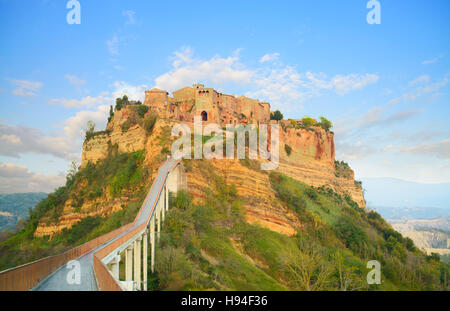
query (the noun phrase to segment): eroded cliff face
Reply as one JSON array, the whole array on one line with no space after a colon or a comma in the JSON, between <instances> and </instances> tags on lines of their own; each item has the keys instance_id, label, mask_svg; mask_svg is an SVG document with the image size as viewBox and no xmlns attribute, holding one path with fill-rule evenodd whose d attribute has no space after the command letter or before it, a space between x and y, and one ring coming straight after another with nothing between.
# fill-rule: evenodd
<instances>
[{"instance_id":1,"label":"eroded cliff face","mask_svg":"<svg viewBox=\"0 0 450 311\"><path fill-rule=\"evenodd\" d=\"M334 134L319 127L309 129L284 126L280 128L280 161L278 171L297 180L316 187L325 186L342 195L347 195L361 207L366 207L361 186L354 181L353 171L347 167L343 172L335 167ZM149 178L142 183L151 183L159 166L166 159L166 154L161 149L170 147L174 139L170 135L172 127L177 121L162 119L158 119L150 133L138 122L129 124L128 120L134 118L132 110L126 107L119 111L116 111L105 132L93 136L83 144L81 169L89 162L96 163L101 159L105 159L113 146L120 152L131 152L144 149L145 157L143 165L149 168ZM288 235L295 235L301 224L288 208L275 199L275 192L271 187L268 173L259 169L259 164L250 167L241 160L210 160L216 174L222 176L228 185L235 184L239 196L245 199L246 218L249 223L257 223L271 230ZM40 222L35 233L36 236L51 236L65 228L69 228L82 219L88 216L105 216L124 207L134 199L134 194L125 192L118 198L110 197L108 189L103 189L104 195L93 200L85 200L80 208L74 208L70 200L66 201L62 215L56 223L52 223L45 219ZM200 172L202 161L191 160L192 167L187 173L188 190L198 202L202 200L210 183Z\"/></svg>"},{"instance_id":2,"label":"eroded cliff face","mask_svg":"<svg viewBox=\"0 0 450 311\"><path fill-rule=\"evenodd\" d=\"M166 120L157 120L150 134L138 124L132 125L124 132L121 127L130 115L128 109L122 109L118 114L117 111L112 121L108 124L107 131L97 135L84 142L83 147L81 168L84 168L88 162L97 163L99 160L107 157L112 148L116 148L120 153L144 150L145 156L143 164L149 173L148 179L142 180L142 186L146 186L150 185L155 176L160 165L166 159L166 155L162 154L161 149L170 145L170 128L174 124ZM102 189L102 195L94 199L84 199L82 206L74 206L72 198L66 199L61 215L57 221L52 221L49 217L41 219L34 234L36 237L49 236L51 237L65 228L70 228L76 223L88 216L107 216L114 212L126 207L130 203L136 201L136 193L131 191L124 190L119 197L111 197L108 185L106 188ZM76 191L83 191L83 185Z\"/></svg>"},{"instance_id":3,"label":"eroded cliff face","mask_svg":"<svg viewBox=\"0 0 450 311\"><path fill-rule=\"evenodd\" d=\"M314 128L313 130L289 128L284 130L280 128L280 161L278 171L292 178L309 185L317 187L323 186L328 187L343 196L347 195L361 207L366 207L361 186L354 181L353 171L349 168L343 170L335 167L334 135L320 128ZM248 160L233 160L224 159L208 161L212 164L211 169L217 174L222 177L229 186L235 184L238 195L245 199L244 206L247 222L256 223L271 230L288 235L294 235L302 226L297 217L285 206L275 199L275 193L272 188L268 172L260 170L260 162L254 161L249 164ZM201 162L192 160L192 169L187 173L189 192L198 200L202 200L210 184L207 175L201 173ZM290 148L290 154L285 150Z\"/></svg>"},{"instance_id":4,"label":"eroded cliff face","mask_svg":"<svg viewBox=\"0 0 450 311\"><path fill-rule=\"evenodd\" d=\"M288 176L312 186L318 187L323 186L328 186L341 195L349 195L351 199L357 203L361 208L365 208L365 202L361 185L356 183L354 179L354 173L350 168L346 168L345 172L341 173L336 169L335 164L334 134L319 127L314 127L313 129L293 128L280 129L280 162L278 170ZM290 148L292 149L289 155L286 149Z\"/></svg>"},{"instance_id":5,"label":"eroded cliff face","mask_svg":"<svg viewBox=\"0 0 450 311\"><path fill-rule=\"evenodd\" d=\"M265 172L256 167L252 169L244 165L238 160L208 160L213 165L207 169L212 169L214 173L222 177L228 186L235 185L238 195L244 199L244 208L246 212L246 218L249 223L257 223L262 226L277 232L289 235L293 235L297 232L296 229L301 225L296 217L287 207L280 204L278 200L275 200L275 193L270 185L269 175ZM198 161L192 160L192 169L188 170L187 175L188 192L198 201L203 200L210 185L210 181L207 174L202 174L202 162Z\"/></svg>"}]
</instances>

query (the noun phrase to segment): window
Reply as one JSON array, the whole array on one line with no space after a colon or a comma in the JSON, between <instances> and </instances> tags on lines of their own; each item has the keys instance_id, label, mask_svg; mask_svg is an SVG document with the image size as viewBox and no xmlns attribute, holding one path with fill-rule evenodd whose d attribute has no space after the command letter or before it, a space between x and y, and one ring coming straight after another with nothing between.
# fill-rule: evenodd
<instances>
[{"instance_id":1,"label":"window","mask_svg":"<svg viewBox=\"0 0 450 311\"><path fill-rule=\"evenodd\" d=\"M207 112L206 111L202 111L201 115L202 119L202 121L207 121Z\"/></svg>"}]
</instances>

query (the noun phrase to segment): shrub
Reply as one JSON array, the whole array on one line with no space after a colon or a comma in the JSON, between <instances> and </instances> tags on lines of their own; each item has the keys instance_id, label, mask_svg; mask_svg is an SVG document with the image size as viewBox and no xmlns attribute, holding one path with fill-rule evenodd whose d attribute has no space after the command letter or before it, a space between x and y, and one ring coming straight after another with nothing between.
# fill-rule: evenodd
<instances>
[{"instance_id":1,"label":"shrub","mask_svg":"<svg viewBox=\"0 0 450 311\"><path fill-rule=\"evenodd\" d=\"M124 94L122 98L117 98L116 101L115 110L120 110L124 107L129 104L129 101L127 96L125 95Z\"/></svg>"},{"instance_id":2,"label":"shrub","mask_svg":"<svg viewBox=\"0 0 450 311\"><path fill-rule=\"evenodd\" d=\"M170 196L171 204L173 207L180 208L180 209L185 210L191 207L192 205L192 197L188 192L184 190L181 190L177 192L176 196Z\"/></svg>"},{"instance_id":3,"label":"shrub","mask_svg":"<svg viewBox=\"0 0 450 311\"><path fill-rule=\"evenodd\" d=\"M161 150L161 154L165 155L170 154L170 151L168 147L163 147Z\"/></svg>"},{"instance_id":4,"label":"shrub","mask_svg":"<svg viewBox=\"0 0 450 311\"><path fill-rule=\"evenodd\" d=\"M292 151L292 148L288 145L286 143L284 147L287 155L290 156L290 155Z\"/></svg>"},{"instance_id":5,"label":"shrub","mask_svg":"<svg viewBox=\"0 0 450 311\"><path fill-rule=\"evenodd\" d=\"M367 236L363 230L353 222L351 218L347 216L342 216L336 225L336 229L339 237L343 240L347 248L351 250L355 253L360 253L362 249L364 244L367 244Z\"/></svg>"},{"instance_id":6,"label":"shrub","mask_svg":"<svg viewBox=\"0 0 450 311\"><path fill-rule=\"evenodd\" d=\"M279 110L276 110L276 111L270 114L270 120L274 120L278 121L283 119L284 116L283 115Z\"/></svg>"},{"instance_id":7,"label":"shrub","mask_svg":"<svg viewBox=\"0 0 450 311\"><path fill-rule=\"evenodd\" d=\"M143 118L148 111L149 109L149 107L144 105L140 105L138 106L137 107L137 112L140 117Z\"/></svg>"},{"instance_id":8,"label":"shrub","mask_svg":"<svg viewBox=\"0 0 450 311\"><path fill-rule=\"evenodd\" d=\"M149 133L151 133L155 125L157 120L157 116L152 114L152 115L146 117L143 122L143 128Z\"/></svg>"},{"instance_id":9,"label":"shrub","mask_svg":"<svg viewBox=\"0 0 450 311\"><path fill-rule=\"evenodd\" d=\"M310 127L316 124L316 120L308 116L304 116L306 117L303 117L301 121L302 121L302 124L306 127Z\"/></svg>"},{"instance_id":10,"label":"shrub","mask_svg":"<svg viewBox=\"0 0 450 311\"><path fill-rule=\"evenodd\" d=\"M109 117L108 118L108 123L111 121L114 116L114 113L112 105L110 105Z\"/></svg>"},{"instance_id":11,"label":"shrub","mask_svg":"<svg viewBox=\"0 0 450 311\"><path fill-rule=\"evenodd\" d=\"M320 118L320 122L316 125L318 125L324 129L324 130L329 131L332 127L333 126L331 121L330 121L322 116Z\"/></svg>"}]
</instances>

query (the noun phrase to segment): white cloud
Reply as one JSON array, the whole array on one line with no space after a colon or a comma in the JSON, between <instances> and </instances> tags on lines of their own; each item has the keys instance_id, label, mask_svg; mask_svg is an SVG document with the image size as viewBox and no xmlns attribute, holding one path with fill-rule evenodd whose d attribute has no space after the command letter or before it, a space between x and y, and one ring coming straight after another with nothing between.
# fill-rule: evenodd
<instances>
[{"instance_id":1,"label":"white cloud","mask_svg":"<svg viewBox=\"0 0 450 311\"><path fill-rule=\"evenodd\" d=\"M353 90L360 89L370 84L373 84L377 82L379 78L378 75L372 74L366 74L362 75L354 74L350 74L348 75L337 75L332 78L331 82L333 86L337 93L342 94L348 93Z\"/></svg>"},{"instance_id":2,"label":"white cloud","mask_svg":"<svg viewBox=\"0 0 450 311\"><path fill-rule=\"evenodd\" d=\"M253 82L258 88L257 90L248 92L247 95L267 100L277 108L282 108L286 110L293 104L297 104L314 97L322 95L326 91L333 91L340 95L343 95L351 91L362 88L378 81L378 76L373 74L359 74L337 75L329 79L326 74L308 72L302 73L298 72L296 68L291 66L284 66L286 67L272 69L268 71L261 71Z\"/></svg>"},{"instance_id":3,"label":"white cloud","mask_svg":"<svg viewBox=\"0 0 450 311\"><path fill-rule=\"evenodd\" d=\"M429 75L422 75L413 80L408 83L408 86L414 86L420 84L428 83L430 80L430 79Z\"/></svg>"},{"instance_id":4,"label":"white cloud","mask_svg":"<svg viewBox=\"0 0 450 311\"><path fill-rule=\"evenodd\" d=\"M124 95L128 95L126 96L131 100L138 100L142 102L144 102L145 96L145 90L148 89L148 86L144 84L138 85L132 85L126 82L122 81L117 81L113 83L114 90L112 93L112 98L115 99L123 96Z\"/></svg>"},{"instance_id":5,"label":"white cloud","mask_svg":"<svg viewBox=\"0 0 450 311\"><path fill-rule=\"evenodd\" d=\"M79 87L79 86L83 86L86 82L86 81L81 79L74 75L66 74L65 77L69 82L71 85Z\"/></svg>"},{"instance_id":6,"label":"white cloud","mask_svg":"<svg viewBox=\"0 0 450 311\"><path fill-rule=\"evenodd\" d=\"M98 107L96 111L81 111L77 112L75 116L71 117L64 121L64 125L63 130L65 134L67 141L77 142L75 141L82 142L83 138L84 129L87 123L87 121L91 120L95 122L97 131L106 128L106 123L109 112L110 107L107 105L103 105ZM78 145L76 150L81 151L81 145Z\"/></svg>"},{"instance_id":7,"label":"white cloud","mask_svg":"<svg viewBox=\"0 0 450 311\"><path fill-rule=\"evenodd\" d=\"M106 41L107 46L110 53L110 54L115 55L119 55L119 39L117 35L114 35L111 39Z\"/></svg>"},{"instance_id":8,"label":"white cloud","mask_svg":"<svg viewBox=\"0 0 450 311\"><path fill-rule=\"evenodd\" d=\"M392 150L413 155L420 155L433 156L439 158L446 159L450 159L450 139L443 139L443 140L432 142L428 142L412 146L402 146L390 145L383 149L386 151Z\"/></svg>"},{"instance_id":9,"label":"white cloud","mask_svg":"<svg viewBox=\"0 0 450 311\"><path fill-rule=\"evenodd\" d=\"M221 84L232 83L240 86L247 85L249 91L244 95L268 101L279 109L284 104L283 110L312 97L321 95L323 91L333 91L341 95L354 90L362 88L378 81L378 76L374 74L359 74L335 75L329 79L325 73L299 72L292 66L281 66L280 62L272 63L269 67L250 69L245 67L239 60L239 50L236 50L230 57L222 57L217 55L208 60L196 58L192 50L188 47L184 47L180 51L176 51L172 59L172 70L154 79L157 87L171 92L178 89L197 82L208 84ZM264 55L259 61L268 62L279 57L278 53Z\"/></svg>"},{"instance_id":10,"label":"white cloud","mask_svg":"<svg viewBox=\"0 0 450 311\"><path fill-rule=\"evenodd\" d=\"M244 69L242 64L239 63L239 57L237 53L229 57L223 58L217 55L208 60L195 59L191 49L187 48L181 50L174 53L173 62L173 69L167 73L161 75L155 79L156 87L167 90L171 92L178 89L197 82L212 83L218 84L221 83L226 83L249 84L254 73L250 70Z\"/></svg>"},{"instance_id":11,"label":"white cloud","mask_svg":"<svg viewBox=\"0 0 450 311\"><path fill-rule=\"evenodd\" d=\"M107 91L95 97L87 96L79 100L78 99L56 98L50 100L47 104L54 105L61 105L67 108L78 108L85 107L90 108L111 103L112 105L113 99L109 97Z\"/></svg>"},{"instance_id":12,"label":"white cloud","mask_svg":"<svg viewBox=\"0 0 450 311\"><path fill-rule=\"evenodd\" d=\"M445 87L448 83L448 76L434 82L431 82L429 76L423 75L409 82L408 85L412 89L405 93L403 95L392 100L391 103L395 104L401 101L415 100L421 97L428 95L436 94L441 88Z\"/></svg>"},{"instance_id":13,"label":"white cloud","mask_svg":"<svg viewBox=\"0 0 450 311\"><path fill-rule=\"evenodd\" d=\"M425 60L422 62L422 65L427 65L437 63L443 56L442 54L438 56L431 59Z\"/></svg>"},{"instance_id":14,"label":"white cloud","mask_svg":"<svg viewBox=\"0 0 450 311\"><path fill-rule=\"evenodd\" d=\"M127 10L122 12L123 16L127 17L127 22L126 20L125 24L133 24L135 23L134 14L135 16L135 11L131 10Z\"/></svg>"},{"instance_id":15,"label":"white cloud","mask_svg":"<svg viewBox=\"0 0 450 311\"><path fill-rule=\"evenodd\" d=\"M20 166L9 163L4 164L0 163L0 193L34 192L44 192L49 193L58 187L64 185L65 181L65 177L63 174L55 175L47 175L34 173L24 166Z\"/></svg>"},{"instance_id":16,"label":"white cloud","mask_svg":"<svg viewBox=\"0 0 450 311\"><path fill-rule=\"evenodd\" d=\"M280 54L276 52L271 54L266 54L260 58L259 62L262 63L270 61L274 61L279 59Z\"/></svg>"},{"instance_id":17,"label":"white cloud","mask_svg":"<svg viewBox=\"0 0 450 311\"><path fill-rule=\"evenodd\" d=\"M19 158L22 153L50 154L57 157L67 159L72 158L75 151L73 148L73 143L61 137L50 136L46 136L40 131L36 129L24 126L19 126L11 125L0 122L0 155Z\"/></svg>"},{"instance_id":18,"label":"white cloud","mask_svg":"<svg viewBox=\"0 0 450 311\"><path fill-rule=\"evenodd\" d=\"M9 80L17 87L11 92L14 94L20 96L28 97L32 97L36 96L36 92L43 86L42 82L26 80L11 79L7 79Z\"/></svg>"},{"instance_id":19,"label":"white cloud","mask_svg":"<svg viewBox=\"0 0 450 311\"><path fill-rule=\"evenodd\" d=\"M96 124L96 130L101 130L105 128L107 119L109 112L109 105L101 105L95 110L85 110L77 112L76 114L60 123L61 131L52 135L47 135L37 129L25 126L19 126L7 124L0 121L0 155L10 157L18 158L23 154L48 154L68 161L75 160L79 160L82 148L82 143L84 139L84 131L87 121L92 119Z\"/></svg>"}]
</instances>

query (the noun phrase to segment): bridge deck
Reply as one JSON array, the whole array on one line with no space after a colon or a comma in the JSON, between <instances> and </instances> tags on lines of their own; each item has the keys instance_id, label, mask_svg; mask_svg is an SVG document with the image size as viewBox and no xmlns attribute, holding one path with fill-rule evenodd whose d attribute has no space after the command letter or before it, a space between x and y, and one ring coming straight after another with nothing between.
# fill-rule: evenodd
<instances>
[{"instance_id":1,"label":"bridge deck","mask_svg":"<svg viewBox=\"0 0 450 311\"><path fill-rule=\"evenodd\" d=\"M93 291L98 290L93 268L93 254L97 251L106 246L135 228L141 225L148 220L150 213L153 213L152 207L158 198L159 191L163 185L170 168L177 162L174 160L169 160L161 167L152 187L147 201L134 226L116 237L98 247L92 251L78 258L80 264L81 274L81 284L69 284L66 279L69 271L65 265L56 271L36 286L33 290L42 291Z\"/></svg>"}]
</instances>

